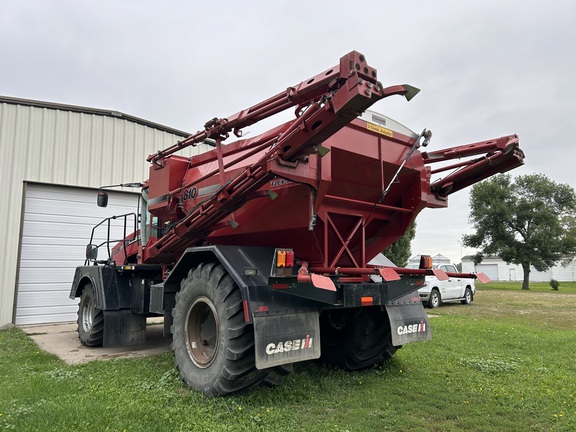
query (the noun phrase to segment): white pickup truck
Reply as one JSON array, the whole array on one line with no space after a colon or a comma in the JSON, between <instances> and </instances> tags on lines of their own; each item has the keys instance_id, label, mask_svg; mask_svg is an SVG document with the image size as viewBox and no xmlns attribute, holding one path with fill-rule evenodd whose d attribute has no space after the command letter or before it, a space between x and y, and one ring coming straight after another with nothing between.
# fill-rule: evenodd
<instances>
[{"instance_id":1,"label":"white pickup truck","mask_svg":"<svg viewBox=\"0 0 576 432\"><path fill-rule=\"evenodd\" d=\"M436 277L431 275L425 277L425 283L423 287L419 289L419 296L424 305L431 308L439 307L444 302L452 302L459 301L463 304L470 304L473 300L475 293L475 280L471 278L450 277L446 280L440 280ZM447 273L457 273L456 267L452 264L443 264L436 267Z\"/></svg>"}]
</instances>

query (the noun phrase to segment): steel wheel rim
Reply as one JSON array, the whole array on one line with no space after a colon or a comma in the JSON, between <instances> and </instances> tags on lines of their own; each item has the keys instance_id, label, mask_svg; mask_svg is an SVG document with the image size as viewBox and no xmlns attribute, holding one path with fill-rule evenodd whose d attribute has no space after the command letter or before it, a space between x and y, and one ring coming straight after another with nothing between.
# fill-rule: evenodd
<instances>
[{"instance_id":1,"label":"steel wheel rim","mask_svg":"<svg viewBox=\"0 0 576 432\"><path fill-rule=\"evenodd\" d=\"M198 297L191 305L188 312L185 323L186 343L188 354L195 365L201 368L209 367L213 362L216 357L218 351L219 331L219 322L215 307L211 300L206 297Z\"/></svg>"},{"instance_id":2,"label":"steel wheel rim","mask_svg":"<svg viewBox=\"0 0 576 432\"><path fill-rule=\"evenodd\" d=\"M93 316L94 304L92 299L90 297L84 305L82 311L82 324L83 330L87 333L91 331L93 323Z\"/></svg>"},{"instance_id":3,"label":"steel wheel rim","mask_svg":"<svg viewBox=\"0 0 576 432\"><path fill-rule=\"evenodd\" d=\"M434 306L438 306L439 302L439 297L437 293L435 292L433 292L432 295L432 303Z\"/></svg>"}]
</instances>

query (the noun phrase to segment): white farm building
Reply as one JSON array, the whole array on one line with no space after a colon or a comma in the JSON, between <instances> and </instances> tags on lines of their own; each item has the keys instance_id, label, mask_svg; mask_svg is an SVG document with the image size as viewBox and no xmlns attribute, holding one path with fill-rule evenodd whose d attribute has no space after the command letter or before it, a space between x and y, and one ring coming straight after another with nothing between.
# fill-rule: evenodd
<instances>
[{"instance_id":1,"label":"white farm building","mask_svg":"<svg viewBox=\"0 0 576 432\"><path fill-rule=\"evenodd\" d=\"M4 191L0 208L0 242L0 327L12 323L18 325L76 321L77 303L68 298L75 267L84 263L85 248L91 234L92 227L104 218L116 214L136 212L137 194L129 191L110 192L110 207L103 209L96 206L96 193L99 186L142 181L148 178L149 165L145 160L148 155L171 145L185 137L187 133L115 111L88 108L7 97L0 97L0 180ZM204 144L190 149L187 155L202 153L210 147Z\"/></svg>"},{"instance_id":2,"label":"white farm building","mask_svg":"<svg viewBox=\"0 0 576 432\"><path fill-rule=\"evenodd\" d=\"M436 254L436 255L432 257L433 264L435 265L450 264L450 259L447 257L441 254ZM418 267L420 264L421 255L415 255L410 258L409 257L408 266L414 267Z\"/></svg>"},{"instance_id":3,"label":"white farm building","mask_svg":"<svg viewBox=\"0 0 576 432\"><path fill-rule=\"evenodd\" d=\"M484 258L480 264L475 265L471 256L466 256L462 258L462 272L484 272L490 279L498 281L522 281L523 277L523 271L521 266L514 264L508 264L498 257L491 256ZM576 281L576 258L567 258L562 259L561 261L547 271L541 273L532 267L530 274L530 281L535 282L548 282L553 279L562 282L569 282Z\"/></svg>"}]
</instances>

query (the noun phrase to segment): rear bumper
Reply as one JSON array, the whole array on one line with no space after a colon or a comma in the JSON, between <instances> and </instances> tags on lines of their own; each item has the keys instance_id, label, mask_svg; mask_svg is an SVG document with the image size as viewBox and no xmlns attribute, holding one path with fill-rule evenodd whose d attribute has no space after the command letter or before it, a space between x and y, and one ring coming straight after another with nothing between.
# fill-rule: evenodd
<instances>
[{"instance_id":1,"label":"rear bumper","mask_svg":"<svg viewBox=\"0 0 576 432\"><path fill-rule=\"evenodd\" d=\"M431 289L427 287L423 287L418 290L418 293L420 300L424 302L429 300L431 292Z\"/></svg>"},{"instance_id":2,"label":"rear bumper","mask_svg":"<svg viewBox=\"0 0 576 432\"><path fill-rule=\"evenodd\" d=\"M419 293L420 300L423 301L428 301L430 297L430 293Z\"/></svg>"}]
</instances>

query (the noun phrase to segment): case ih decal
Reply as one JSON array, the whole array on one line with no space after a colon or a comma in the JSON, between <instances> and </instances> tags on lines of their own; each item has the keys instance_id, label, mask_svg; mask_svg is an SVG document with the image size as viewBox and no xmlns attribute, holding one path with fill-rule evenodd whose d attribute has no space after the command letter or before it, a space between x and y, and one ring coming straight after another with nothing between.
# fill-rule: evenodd
<instances>
[{"instance_id":1,"label":"case ih decal","mask_svg":"<svg viewBox=\"0 0 576 432\"><path fill-rule=\"evenodd\" d=\"M420 323L416 324L406 325L402 326L398 326L397 330L397 334L400 335L405 335L415 333L424 333L426 330L426 324L424 321L420 321Z\"/></svg>"},{"instance_id":2,"label":"case ih decal","mask_svg":"<svg viewBox=\"0 0 576 432\"><path fill-rule=\"evenodd\" d=\"M304 339L289 340L282 342L274 343L270 343L267 345L265 350L267 355L273 355L279 353L302 350L311 349L313 343L313 339L308 333Z\"/></svg>"}]
</instances>

